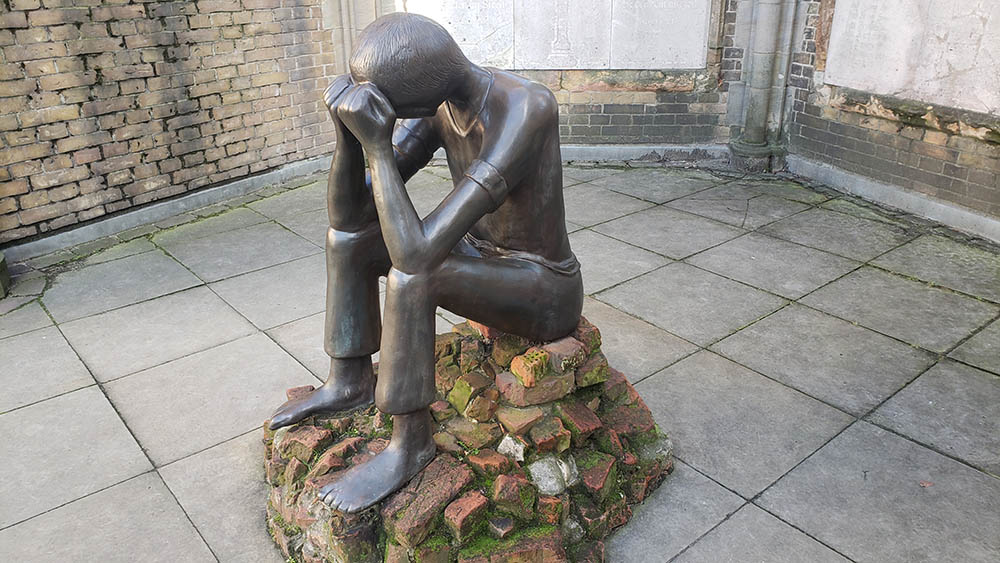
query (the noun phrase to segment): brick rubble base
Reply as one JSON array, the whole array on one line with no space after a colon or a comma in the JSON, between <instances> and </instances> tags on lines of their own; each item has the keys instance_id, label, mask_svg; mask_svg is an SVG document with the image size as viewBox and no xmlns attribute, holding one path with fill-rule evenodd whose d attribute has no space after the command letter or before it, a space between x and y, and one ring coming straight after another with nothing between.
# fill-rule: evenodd
<instances>
[{"instance_id":1,"label":"brick rubble base","mask_svg":"<svg viewBox=\"0 0 1000 563\"><path fill-rule=\"evenodd\" d=\"M265 431L267 480L271 487L267 507L268 529L285 555L299 562L509 562L604 561L604 538L631 518L632 506L643 501L673 468L670 440L657 428L646 405L621 373L609 367L600 349L600 332L584 318L571 336L541 345L473 323L457 324L453 332L437 335L435 352L438 399L432 406L438 455L415 479L377 505L358 514L343 514L317 500L317 491L347 468L370 458L387 446L392 420L373 407L336 416L314 417L275 432ZM289 398L311 391L312 387L289 389Z\"/></svg>"}]
</instances>

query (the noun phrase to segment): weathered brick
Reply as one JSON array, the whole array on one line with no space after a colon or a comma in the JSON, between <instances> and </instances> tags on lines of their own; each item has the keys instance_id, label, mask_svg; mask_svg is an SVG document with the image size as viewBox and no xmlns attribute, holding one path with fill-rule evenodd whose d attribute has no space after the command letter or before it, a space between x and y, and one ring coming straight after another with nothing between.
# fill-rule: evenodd
<instances>
[{"instance_id":1,"label":"weathered brick","mask_svg":"<svg viewBox=\"0 0 1000 563\"><path fill-rule=\"evenodd\" d=\"M32 186L36 189L45 189L67 183L81 180L89 177L90 171L84 166L71 168L35 175L31 177Z\"/></svg>"},{"instance_id":2,"label":"weathered brick","mask_svg":"<svg viewBox=\"0 0 1000 563\"><path fill-rule=\"evenodd\" d=\"M28 45L13 45L4 47L3 51L6 58L7 62L16 62L29 60L42 59L65 56L67 52L65 45L58 43L39 43Z\"/></svg>"},{"instance_id":3,"label":"weathered brick","mask_svg":"<svg viewBox=\"0 0 1000 563\"><path fill-rule=\"evenodd\" d=\"M28 22L33 26L43 26L73 23L85 23L90 21L90 10L87 8L62 8L58 9L46 9L33 11L28 14Z\"/></svg>"},{"instance_id":4,"label":"weathered brick","mask_svg":"<svg viewBox=\"0 0 1000 563\"><path fill-rule=\"evenodd\" d=\"M42 158L52 154L52 150L51 143L45 142L4 149L0 149L0 166L4 166L12 163L16 163L28 160Z\"/></svg>"},{"instance_id":5,"label":"weathered brick","mask_svg":"<svg viewBox=\"0 0 1000 563\"><path fill-rule=\"evenodd\" d=\"M92 71L85 71L87 72L58 74L39 77L39 84L43 90L61 90L74 87L91 85L95 83L97 79L96 72Z\"/></svg>"},{"instance_id":6,"label":"weathered brick","mask_svg":"<svg viewBox=\"0 0 1000 563\"><path fill-rule=\"evenodd\" d=\"M25 28L29 26L24 12L17 11L15 12L9 12L0 14L0 29L17 28Z\"/></svg>"}]
</instances>

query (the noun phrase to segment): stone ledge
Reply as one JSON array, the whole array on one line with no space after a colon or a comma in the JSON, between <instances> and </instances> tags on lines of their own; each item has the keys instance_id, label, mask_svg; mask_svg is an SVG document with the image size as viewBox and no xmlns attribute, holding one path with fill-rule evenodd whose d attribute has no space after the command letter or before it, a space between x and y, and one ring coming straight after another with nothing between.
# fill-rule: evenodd
<instances>
[{"instance_id":1,"label":"stone ledge","mask_svg":"<svg viewBox=\"0 0 1000 563\"><path fill-rule=\"evenodd\" d=\"M437 401L432 406L438 455L420 474L376 506L353 515L333 510L317 499L317 491L347 468L370 458L387 446L392 420L372 407L336 416L310 418L295 426L271 432L265 429L268 527L285 556L301 562L396 562L603 561L605 537L630 520L633 505L642 502L672 469L672 443L656 426L648 409L624 376L610 367L600 350L600 331L583 318L575 333L555 342L535 343L473 323L457 324L453 332L438 335L435 347ZM289 389L289 398L312 388Z\"/></svg>"}]
</instances>

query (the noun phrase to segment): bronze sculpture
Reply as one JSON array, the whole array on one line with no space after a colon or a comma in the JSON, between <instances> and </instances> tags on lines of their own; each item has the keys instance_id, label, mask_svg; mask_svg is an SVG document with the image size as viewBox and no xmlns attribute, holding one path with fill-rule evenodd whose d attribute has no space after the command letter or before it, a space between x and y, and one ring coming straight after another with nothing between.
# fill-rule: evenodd
<instances>
[{"instance_id":1,"label":"bronze sculpture","mask_svg":"<svg viewBox=\"0 0 1000 563\"><path fill-rule=\"evenodd\" d=\"M271 429L289 425L314 414L345 410L374 402L381 411L393 415L393 433L388 447L374 458L351 469L319 493L333 507L351 513L373 505L415 476L436 454L428 405L435 399L433 354L435 309L439 306L493 328L539 341L552 340L570 333L579 322L583 295L579 264L572 252L565 227L557 105L553 94L544 86L508 72L472 64L445 30L427 17L399 12L379 18L363 31L350 60L350 74L337 77L324 94L338 137L328 185L329 228L326 247L328 277L325 348L332 361L327 382L304 398L286 402L272 417ZM403 184L427 163L439 146L445 149L455 189L423 220L419 219ZM385 330L380 327L378 276L387 275ZM370 356L381 347L381 363L376 383ZM364 155L372 170L366 178Z\"/></svg>"}]
</instances>

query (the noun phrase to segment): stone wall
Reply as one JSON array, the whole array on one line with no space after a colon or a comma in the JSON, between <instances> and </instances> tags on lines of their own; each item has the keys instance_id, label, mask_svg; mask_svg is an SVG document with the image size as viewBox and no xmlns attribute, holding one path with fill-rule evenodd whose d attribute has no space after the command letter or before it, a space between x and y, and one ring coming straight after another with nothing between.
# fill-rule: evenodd
<instances>
[{"instance_id":1,"label":"stone wall","mask_svg":"<svg viewBox=\"0 0 1000 563\"><path fill-rule=\"evenodd\" d=\"M123 210L330 152L333 131L320 97L334 68L329 35L321 30L322 0L201 0L197 1L85 0L0 0L0 243L41 234Z\"/></svg>"},{"instance_id":2,"label":"stone wall","mask_svg":"<svg viewBox=\"0 0 1000 563\"><path fill-rule=\"evenodd\" d=\"M841 31L838 27L830 28L832 10L841 8L832 0L802 2L807 16L794 53L788 81L794 101L788 127L789 149L793 153L880 181L994 216L1000 216L1000 116L949 107L923 100L906 99L826 84L823 69L826 65L827 40ZM937 84L939 92L945 87Z\"/></svg>"}]
</instances>

